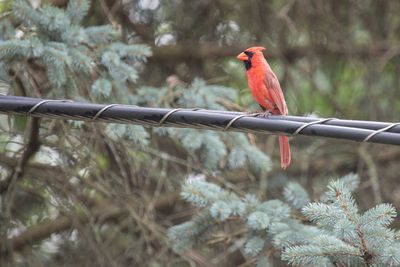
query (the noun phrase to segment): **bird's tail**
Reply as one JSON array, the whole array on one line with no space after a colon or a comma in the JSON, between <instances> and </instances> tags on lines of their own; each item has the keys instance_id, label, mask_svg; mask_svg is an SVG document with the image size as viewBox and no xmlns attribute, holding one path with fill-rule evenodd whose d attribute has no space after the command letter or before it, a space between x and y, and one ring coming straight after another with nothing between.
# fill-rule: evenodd
<instances>
[{"instance_id":1,"label":"bird's tail","mask_svg":"<svg viewBox=\"0 0 400 267\"><path fill-rule=\"evenodd\" d=\"M290 164L291 160L290 150L289 139L287 136L279 136L280 155L281 159L281 165L282 169L286 169Z\"/></svg>"}]
</instances>

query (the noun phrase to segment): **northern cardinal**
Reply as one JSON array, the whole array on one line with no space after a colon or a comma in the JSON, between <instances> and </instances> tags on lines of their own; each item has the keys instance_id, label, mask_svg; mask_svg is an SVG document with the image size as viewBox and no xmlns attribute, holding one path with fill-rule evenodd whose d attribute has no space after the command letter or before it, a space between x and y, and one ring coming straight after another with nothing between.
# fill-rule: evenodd
<instances>
[{"instance_id":1,"label":"northern cardinal","mask_svg":"<svg viewBox=\"0 0 400 267\"><path fill-rule=\"evenodd\" d=\"M259 104L262 109L275 115L288 115L288 110L280 84L275 74L270 67L263 55L264 47L250 47L236 57L244 63L248 80L248 85L254 98ZM279 136L279 140L281 161L281 165L282 169L286 169L290 164L291 159L289 141L288 137L284 136Z\"/></svg>"}]
</instances>

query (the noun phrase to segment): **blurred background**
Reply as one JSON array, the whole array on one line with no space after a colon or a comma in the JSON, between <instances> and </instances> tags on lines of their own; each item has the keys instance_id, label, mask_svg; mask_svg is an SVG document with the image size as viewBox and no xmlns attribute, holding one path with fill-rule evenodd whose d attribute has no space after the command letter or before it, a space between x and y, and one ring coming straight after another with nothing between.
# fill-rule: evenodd
<instances>
[{"instance_id":1,"label":"blurred background","mask_svg":"<svg viewBox=\"0 0 400 267\"><path fill-rule=\"evenodd\" d=\"M330 180L352 172L361 176L361 186L356 195L361 211L382 202L392 203L400 210L400 187L398 180L400 150L394 146L358 143L348 141L297 136L291 140L292 164L285 172L280 169L277 136L242 135L243 147L251 146L257 149L248 153L258 155L247 163L233 168L231 153L239 139L229 140L223 135L214 138L205 133L202 138L213 141L210 146L224 146L222 154L214 157L216 166L204 165L214 153L202 143L193 149L189 149L199 132L192 133L190 141L184 139L188 132L175 132L165 136L149 127L130 138L109 135L104 127L93 128L91 124L75 125L67 122L46 120L41 123L39 151L35 160L23 163L24 170L17 182L10 214L2 225L2 247L10 240L14 242L12 255L5 253L1 258L4 266L212 266L210 258L218 259L214 266L248 266L248 261L239 250L227 250L228 245L241 237L230 235L229 226L221 225L216 234L202 244L179 255L172 251L165 233L168 228L189 219L197 211L179 199L180 184L184 179L197 176L244 194L251 193L263 199L280 198L284 183L294 180L302 184L316 200ZM281 83L291 115L307 115L353 119L398 122L400 115L400 2L395 0L314 1L208 0L189 1L177 0L118 0L94 0L83 22L84 26L110 24L121 33L122 41L148 45L153 53L146 62L133 63L138 73L137 81L126 86L138 104L165 107L215 107L204 103L210 101L220 109L250 111L259 108L249 93L243 64L235 56L249 46L266 46L264 54ZM27 128L33 126L25 119L12 119L2 115L2 142L0 146L0 162L3 180L15 172L20 163L19 159L29 137ZM24 83L25 91L16 85L18 73L9 81L8 93L38 97L60 97L72 95L62 89L37 92ZM107 103L123 101L114 87L115 94L108 98L90 98L90 92L81 93L75 99ZM49 3L64 9L68 0L32 0L32 4L38 6ZM13 1L0 1L1 12L6 15ZM277 256L276 266L285 266ZM17 23L7 16L1 19ZM222 96L229 87L229 97ZM1 192L7 195L7 188Z\"/></svg>"}]
</instances>

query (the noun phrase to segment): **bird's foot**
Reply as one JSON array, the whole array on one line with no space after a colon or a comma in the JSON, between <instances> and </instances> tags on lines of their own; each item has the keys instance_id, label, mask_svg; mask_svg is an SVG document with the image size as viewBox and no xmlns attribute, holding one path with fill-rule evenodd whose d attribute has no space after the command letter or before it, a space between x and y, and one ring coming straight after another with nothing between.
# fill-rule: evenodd
<instances>
[{"instance_id":1,"label":"bird's foot","mask_svg":"<svg viewBox=\"0 0 400 267\"><path fill-rule=\"evenodd\" d=\"M259 117L267 118L271 115L273 114L271 110L264 110L264 112L263 113L259 113Z\"/></svg>"},{"instance_id":2,"label":"bird's foot","mask_svg":"<svg viewBox=\"0 0 400 267\"><path fill-rule=\"evenodd\" d=\"M248 116L257 117L267 118L271 115L273 114L271 110L265 110L261 112L259 111L251 111L244 113Z\"/></svg>"},{"instance_id":3,"label":"bird's foot","mask_svg":"<svg viewBox=\"0 0 400 267\"><path fill-rule=\"evenodd\" d=\"M257 111L247 111L249 112L245 112L245 114L246 116L257 117L263 114L263 112Z\"/></svg>"}]
</instances>

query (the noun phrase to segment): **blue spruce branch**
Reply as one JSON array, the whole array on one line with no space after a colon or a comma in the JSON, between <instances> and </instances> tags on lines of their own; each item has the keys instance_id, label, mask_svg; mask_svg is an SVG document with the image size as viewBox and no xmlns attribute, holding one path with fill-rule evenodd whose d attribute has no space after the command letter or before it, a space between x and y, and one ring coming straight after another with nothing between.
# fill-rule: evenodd
<instances>
[{"instance_id":1,"label":"blue spruce branch","mask_svg":"<svg viewBox=\"0 0 400 267\"><path fill-rule=\"evenodd\" d=\"M352 194L359 182L356 175L348 175L340 179L329 183L327 192L321 197L321 202L310 203L310 198L300 184L294 183L289 183L284 190L284 196L291 206L279 200L269 200L262 203L253 196L249 195L243 198L214 184L203 181L189 181L183 184L181 194L184 199L192 204L201 208L201 214L208 214L207 232L211 232L213 228L223 222L236 222L247 229L247 236L243 246L243 251L246 255L257 258L257 262L265 261L265 251L273 247L281 251L281 259L295 266L398 266L400 262L399 250L400 244L395 231L389 228L396 215L394 207L389 204L380 204L360 214ZM189 227L196 227L195 223L191 221L170 228L170 232L175 236L181 237L175 245L182 249L201 244L205 236L196 236L196 228L189 231ZM179 234L182 227L191 233L189 241ZM300 208L305 219L299 218L293 210Z\"/></svg>"}]
</instances>

